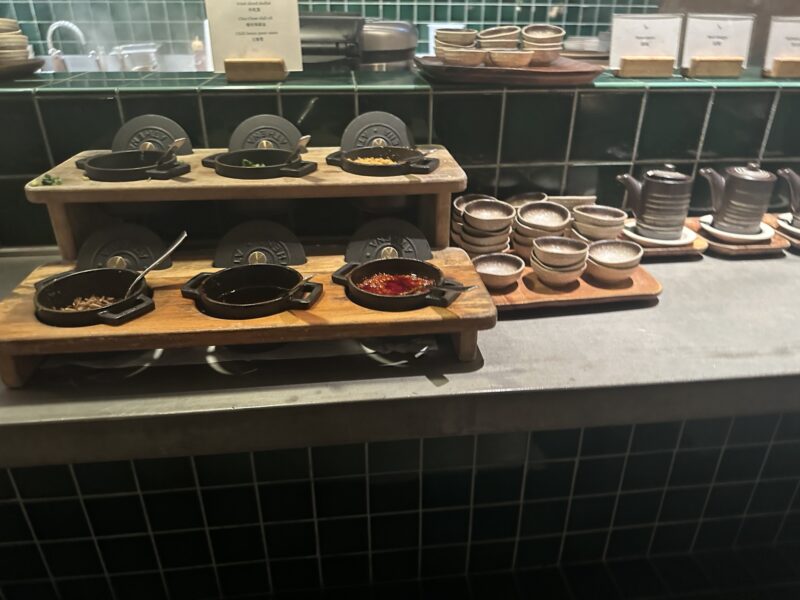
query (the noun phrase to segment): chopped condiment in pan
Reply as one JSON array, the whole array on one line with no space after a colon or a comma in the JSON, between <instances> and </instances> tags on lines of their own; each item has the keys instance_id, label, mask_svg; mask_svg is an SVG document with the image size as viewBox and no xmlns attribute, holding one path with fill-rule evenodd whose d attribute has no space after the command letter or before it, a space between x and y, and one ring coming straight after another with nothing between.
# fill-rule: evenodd
<instances>
[{"instance_id":1,"label":"chopped condiment in pan","mask_svg":"<svg viewBox=\"0 0 800 600\"><path fill-rule=\"evenodd\" d=\"M353 159L348 159L352 162L357 164L372 165L395 165L398 163L389 158L381 157L360 157Z\"/></svg>"},{"instance_id":2,"label":"chopped condiment in pan","mask_svg":"<svg viewBox=\"0 0 800 600\"><path fill-rule=\"evenodd\" d=\"M397 274L377 273L368 277L355 285L359 288L370 293L387 296L402 296L426 292L436 284L434 280L414 274Z\"/></svg>"},{"instance_id":3,"label":"chopped condiment in pan","mask_svg":"<svg viewBox=\"0 0 800 600\"><path fill-rule=\"evenodd\" d=\"M76 312L99 309L106 307L117 302L117 298L106 296L101 296L91 295L93 296L75 298L71 304L58 310L69 312Z\"/></svg>"},{"instance_id":4,"label":"chopped condiment in pan","mask_svg":"<svg viewBox=\"0 0 800 600\"><path fill-rule=\"evenodd\" d=\"M264 164L260 163L253 162L246 158L244 158L243 157L241 166L243 167L252 168L264 168L265 166Z\"/></svg>"}]
</instances>

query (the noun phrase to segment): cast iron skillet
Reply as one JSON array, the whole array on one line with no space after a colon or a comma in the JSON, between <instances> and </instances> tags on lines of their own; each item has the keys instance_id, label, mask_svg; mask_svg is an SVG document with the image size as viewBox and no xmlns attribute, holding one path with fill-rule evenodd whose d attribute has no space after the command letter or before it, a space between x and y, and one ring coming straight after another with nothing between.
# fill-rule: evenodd
<instances>
[{"instance_id":1,"label":"cast iron skillet","mask_svg":"<svg viewBox=\"0 0 800 600\"><path fill-rule=\"evenodd\" d=\"M345 286L349 299L367 308L386 311L402 311L413 310L427 306L447 307L460 296L462 287L459 282L444 277L440 269L429 263L415 259L403 258L394 258L390 259L377 259L360 264L356 263L347 263L332 274L332 282ZM432 279L435 283L433 288L426 292L401 296L387 296L372 293L358 288L357 284L375 273L402 274L414 274Z\"/></svg>"},{"instance_id":2,"label":"cast iron skillet","mask_svg":"<svg viewBox=\"0 0 800 600\"><path fill-rule=\"evenodd\" d=\"M202 161L203 166L214 169L218 175L231 178L242 179L266 179L280 177L301 177L316 171L318 164L297 159L290 164L285 162L294 152L278 149L247 149L221 153L205 157ZM258 164L264 164L264 167L243 167L241 162L245 159Z\"/></svg>"},{"instance_id":3,"label":"cast iron skillet","mask_svg":"<svg viewBox=\"0 0 800 600\"><path fill-rule=\"evenodd\" d=\"M227 319L247 319L261 317L293 309L307 309L314 305L322 293L323 287L321 283L307 282L289 296L284 293L299 283L303 277L299 272L291 268L279 265L263 264L234 266L214 273L201 273L195 276L183 286L181 290L183 297L195 300L197 307L210 316Z\"/></svg>"},{"instance_id":4,"label":"cast iron skillet","mask_svg":"<svg viewBox=\"0 0 800 600\"><path fill-rule=\"evenodd\" d=\"M128 269L99 268L58 274L35 283L35 314L40 321L49 325L71 327L100 324L121 325L152 311L155 307L152 297L152 291L142 279L131 296L103 308L84 311L62 311L57 309L71 304L75 298L95 295L122 298L139 273Z\"/></svg>"},{"instance_id":5,"label":"cast iron skillet","mask_svg":"<svg viewBox=\"0 0 800 600\"><path fill-rule=\"evenodd\" d=\"M326 158L327 164L341 167L344 171L358 175L375 176L394 176L410 174L429 174L439 167L439 159L426 157L422 152L411 148L383 146L358 148L348 151L338 151L331 154ZM391 165L373 165L356 163L351 161L358 158L388 158L400 164ZM401 162L410 160L410 162Z\"/></svg>"},{"instance_id":6,"label":"cast iron skillet","mask_svg":"<svg viewBox=\"0 0 800 600\"><path fill-rule=\"evenodd\" d=\"M162 151L149 151L131 150L129 151L113 152L80 159L76 162L76 166L84 171L90 179L98 181L119 182L150 179L167 180L190 172L190 165L179 161L174 157L161 165L157 164L159 159L164 155Z\"/></svg>"}]
</instances>

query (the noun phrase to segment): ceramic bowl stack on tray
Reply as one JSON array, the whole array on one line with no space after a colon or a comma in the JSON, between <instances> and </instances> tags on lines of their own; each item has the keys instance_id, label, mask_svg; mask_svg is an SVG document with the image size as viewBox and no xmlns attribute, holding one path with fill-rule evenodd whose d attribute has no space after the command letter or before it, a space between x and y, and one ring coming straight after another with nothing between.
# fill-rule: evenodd
<instances>
[{"instance_id":1,"label":"ceramic bowl stack on tray","mask_svg":"<svg viewBox=\"0 0 800 600\"><path fill-rule=\"evenodd\" d=\"M444 28L436 30L434 44L435 55L446 63L464 66L477 66L483 63L486 57L486 51L478 49L476 41L477 31L470 29L453 29Z\"/></svg>"},{"instance_id":2,"label":"ceramic bowl stack on tray","mask_svg":"<svg viewBox=\"0 0 800 600\"><path fill-rule=\"evenodd\" d=\"M573 236L586 241L609 240L615 239L622 233L627 215L625 211L612 207L596 205L576 206L572 211L574 219L573 228Z\"/></svg>"},{"instance_id":3,"label":"ceramic bowl stack on tray","mask_svg":"<svg viewBox=\"0 0 800 600\"><path fill-rule=\"evenodd\" d=\"M464 208L464 221L461 232L461 247L473 258L480 255L503 252L509 249L509 241L516 212L513 207L496 199L482 198L467 203Z\"/></svg>"},{"instance_id":4,"label":"ceramic bowl stack on tray","mask_svg":"<svg viewBox=\"0 0 800 600\"><path fill-rule=\"evenodd\" d=\"M534 24L526 27L522 30L523 49L534 52L529 64L538 66L550 64L560 57L561 52L563 49L563 42L565 35L565 30L558 26L547 24Z\"/></svg>"},{"instance_id":5,"label":"ceramic bowl stack on tray","mask_svg":"<svg viewBox=\"0 0 800 600\"><path fill-rule=\"evenodd\" d=\"M514 252L524 260L529 261L532 254L532 249L535 239L543 237L564 236L569 230L571 219L570 211L561 205L547 201L534 201L521 205L518 209L513 225L512 244Z\"/></svg>"},{"instance_id":6,"label":"ceramic bowl stack on tray","mask_svg":"<svg viewBox=\"0 0 800 600\"><path fill-rule=\"evenodd\" d=\"M0 67L2 67L27 60L29 58L28 45L28 38L21 33L19 26L16 20L10 19L0 19Z\"/></svg>"},{"instance_id":7,"label":"ceramic bowl stack on tray","mask_svg":"<svg viewBox=\"0 0 800 600\"><path fill-rule=\"evenodd\" d=\"M542 237L534 240L530 260L532 269L540 281L550 287L563 287L574 283L583 273L587 267L587 259L589 251L589 244L580 240L562 237Z\"/></svg>"},{"instance_id":8,"label":"ceramic bowl stack on tray","mask_svg":"<svg viewBox=\"0 0 800 600\"><path fill-rule=\"evenodd\" d=\"M643 255L643 248L634 242L618 240L607 240L592 243L589 247L589 254L587 262L587 273L596 280L606 284L617 284L628 280L640 263Z\"/></svg>"}]
</instances>

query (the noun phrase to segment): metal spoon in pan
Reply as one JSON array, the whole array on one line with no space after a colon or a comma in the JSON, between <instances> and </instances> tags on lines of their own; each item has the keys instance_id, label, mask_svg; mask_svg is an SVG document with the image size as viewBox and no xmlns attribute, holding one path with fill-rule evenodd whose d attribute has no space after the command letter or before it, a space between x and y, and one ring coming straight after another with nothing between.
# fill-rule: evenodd
<instances>
[{"instance_id":1,"label":"metal spoon in pan","mask_svg":"<svg viewBox=\"0 0 800 600\"><path fill-rule=\"evenodd\" d=\"M290 164L299 158L300 155L306 152L309 141L310 143L311 135L304 135L299 139L295 149L293 153L289 157L286 161L287 164Z\"/></svg>"},{"instance_id":2,"label":"metal spoon in pan","mask_svg":"<svg viewBox=\"0 0 800 600\"><path fill-rule=\"evenodd\" d=\"M123 299L130 296L140 281L152 270L159 265L177 249L177 248L188 236L187 232L183 231L172 245L158 258L140 273L127 289Z\"/></svg>"},{"instance_id":3,"label":"metal spoon in pan","mask_svg":"<svg viewBox=\"0 0 800 600\"><path fill-rule=\"evenodd\" d=\"M186 137L175 139L156 161L156 165L160 166L168 162L174 158L178 150L187 142L187 138Z\"/></svg>"},{"instance_id":4,"label":"metal spoon in pan","mask_svg":"<svg viewBox=\"0 0 800 600\"><path fill-rule=\"evenodd\" d=\"M294 286L286 291L281 293L280 298L284 298L290 296L297 290L307 282L313 278L317 274L311 274L304 277Z\"/></svg>"}]
</instances>

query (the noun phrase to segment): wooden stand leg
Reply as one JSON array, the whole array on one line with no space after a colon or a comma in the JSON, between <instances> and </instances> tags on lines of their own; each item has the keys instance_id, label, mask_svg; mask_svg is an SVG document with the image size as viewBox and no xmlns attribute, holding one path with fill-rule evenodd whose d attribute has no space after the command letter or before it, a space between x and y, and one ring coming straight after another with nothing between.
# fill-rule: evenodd
<instances>
[{"instance_id":1,"label":"wooden stand leg","mask_svg":"<svg viewBox=\"0 0 800 600\"><path fill-rule=\"evenodd\" d=\"M435 215L434 219L435 231L435 239L434 246L438 249L449 247L450 229L451 194L448 192L437 194L434 206Z\"/></svg>"},{"instance_id":2,"label":"wooden stand leg","mask_svg":"<svg viewBox=\"0 0 800 600\"><path fill-rule=\"evenodd\" d=\"M63 203L48 203L47 207L57 243L59 247L62 257L66 260L75 260L77 257L77 247L72 226L67 208Z\"/></svg>"},{"instance_id":3,"label":"wooden stand leg","mask_svg":"<svg viewBox=\"0 0 800 600\"><path fill-rule=\"evenodd\" d=\"M458 359L462 362L471 362L477 359L478 353L478 348L477 344L478 334L477 330L465 331L453 334L453 342Z\"/></svg>"},{"instance_id":4,"label":"wooden stand leg","mask_svg":"<svg viewBox=\"0 0 800 600\"><path fill-rule=\"evenodd\" d=\"M0 354L0 378L8 388L19 388L23 386L37 368L42 359L42 356L15 356L4 354Z\"/></svg>"}]
</instances>

